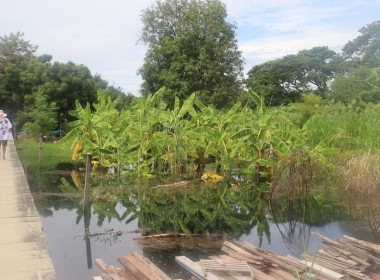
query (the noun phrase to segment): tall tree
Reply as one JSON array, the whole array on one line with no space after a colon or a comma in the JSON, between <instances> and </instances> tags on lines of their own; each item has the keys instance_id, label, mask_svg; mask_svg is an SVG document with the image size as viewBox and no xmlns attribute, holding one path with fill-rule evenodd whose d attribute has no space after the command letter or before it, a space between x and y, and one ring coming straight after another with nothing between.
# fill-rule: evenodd
<instances>
[{"instance_id":1,"label":"tall tree","mask_svg":"<svg viewBox=\"0 0 380 280\"><path fill-rule=\"evenodd\" d=\"M300 99L302 93L313 92L319 96L323 96L328 88L328 83L332 78L337 70L336 53L326 47L315 47L309 50L303 50L294 55L288 55L279 59L254 66L248 73L248 78L247 82L248 86L265 97L265 101L269 105L277 106L283 104L294 102Z\"/></svg>"},{"instance_id":2,"label":"tall tree","mask_svg":"<svg viewBox=\"0 0 380 280\"><path fill-rule=\"evenodd\" d=\"M375 104L380 102L380 69L377 69L365 67L360 67L360 68L350 71L350 73L346 75L337 75L331 85L331 89L329 97L337 102L341 102L344 104L348 104L354 101L358 102L371 103L375 103Z\"/></svg>"},{"instance_id":3,"label":"tall tree","mask_svg":"<svg viewBox=\"0 0 380 280\"><path fill-rule=\"evenodd\" d=\"M361 28L359 31L362 34L353 40L348 42L342 49L343 56L348 60L358 60L362 62L368 66L375 66L375 67L380 65L380 20L371 23Z\"/></svg>"},{"instance_id":4,"label":"tall tree","mask_svg":"<svg viewBox=\"0 0 380 280\"><path fill-rule=\"evenodd\" d=\"M24 33L18 32L16 34L10 33L9 35L5 35L4 37L0 36L0 72L4 71L4 68L8 63L17 64L21 63L23 61L27 61L35 57L35 53L38 47L38 46L30 44L32 43L23 39Z\"/></svg>"},{"instance_id":5,"label":"tall tree","mask_svg":"<svg viewBox=\"0 0 380 280\"><path fill-rule=\"evenodd\" d=\"M28 115L29 121L25 124L29 131L29 134L34 135L42 134L48 136L50 131L55 129L58 123L57 118L57 111L56 113L57 108L54 102L48 102L47 97L43 94L39 92L35 97L34 103Z\"/></svg>"},{"instance_id":6,"label":"tall tree","mask_svg":"<svg viewBox=\"0 0 380 280\"><path fill-rule=\"evenodd\" d=\"M141 41L148 46L143 66L138 70L143 79L142 90L142 96L157 92L161 87L165 86L164 100L170 107L174 106L175 95L182 101L195 92L202 101L220 108L228 106L238 99L241 87L243 63L235 35L236 26L226 21L227 14L225 5L218 0L167 0L165 1L157 1L155 5L143 11L142 18L143 27L141 37Z\"/></svg>"}]
</instances>

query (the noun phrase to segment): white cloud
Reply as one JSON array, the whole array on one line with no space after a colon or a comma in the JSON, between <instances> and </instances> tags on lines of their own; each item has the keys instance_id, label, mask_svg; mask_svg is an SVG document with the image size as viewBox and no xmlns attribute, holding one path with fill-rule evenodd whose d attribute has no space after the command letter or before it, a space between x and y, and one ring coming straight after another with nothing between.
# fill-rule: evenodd
<instances>
[{"instance_id":1,"label":"white cloud","mask_svg":"<svg viewBox=\"0 0 380 280\"><path fill-rule=\"evenodd\" d=\"M310 49L316 46L326 46L338 52L349 39L352 39L352 32L340 32L336 30L325 28L309 28L307 32L302 32L302 34L273 36L260 39L248 40L240 43L240 48L247 61L264 61L279 58L288 54L294 54L301 50Z\"/></svg>"}]
</instances>

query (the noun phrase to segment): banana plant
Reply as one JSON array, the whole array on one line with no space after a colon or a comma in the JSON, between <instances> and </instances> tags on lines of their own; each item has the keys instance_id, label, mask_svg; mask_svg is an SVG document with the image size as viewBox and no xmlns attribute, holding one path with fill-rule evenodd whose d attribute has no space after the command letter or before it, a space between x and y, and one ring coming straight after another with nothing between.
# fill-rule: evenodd
<instances>
[{"instance_id":1,"label":"banana plant","mask_svg":"<svg viewBox=\"0 0 380 280\"><path fill-rule=\"evenodd\" d=\"M69 112L72 116L77 117L77 120L69 123L69 127L73 127L71 131L65 135L61 142L64 145L69 143L71 146L71 148L75 148L73 156L73 160L76 160L78 153L81 157L85 152L91 152L97 148L98 144L98 134L96 129L94 125L93 116L91 112L90 105L91 104L87 103L85 108L82 107L78 100L75 101L76 109Z\"/></svg>"},{"instance_id":2,"label":"banana plant","mask_svg":"<svg viewBox=\"0 0 380 280\"><path fill-rule=\"evenodd\" d=\"M299 142L300 138L297 134L298 128L292 125L287 119L285 114L282 114L280 118L276 115L281 114L281 110L270 111L266 108L264 102L264 98L257 95L254 91L250 90L249 93L251 99L257 106L255 114L249 114L250 116L246 123L245 127L240 128L231 138L234 142L241 143L238 147L239 151L235 148L232 153L234 154L239 153L240 158L250 163L247 170L253 177L255 184L259 187L263 177L267 179L273 171L276 161L281 160L285 160L291 156L294 142ZM266 184L271 182L267 180Z\"/></svg>"},{"instance_id":3,"label":"banana plant","mask_svg":"<svg viewBox=\"0 0 380 280\"><path fill-rule=\"evenodd\" d=\"M207 158L211 156L215 157L217 168L217 173L221 171L225 172L229 169L230 155L230 150L231 136L236 128L234 124L239 120L239 116L238 112L242 104L238 101L231 109L226 112L215 109L205 105L198 100L194 102L203 114L203 125L196 128L196 132L205 135L206 147L204 153L204 157Z\"/></svg>"},{"instance_id":4,"label":"banana plant","mask_svg":"<svg viewBox=\"0 0 380 280\"><path fill-rule=\"evenodd\" d=\"M74 128L62 139L62 143L65 144L70 143L75 148L73 158L74 161L78 154L82 157L88 153L91 153L94 160L95 166L110 166L107 163L107 157L104 153L111 155L110 148L107 143L109 138L112 136L112 128L114 127L115 121L118 117L118 113L114 106L115 105L110 99L106 100L102 91L98 91L98 103L93 104L94 112L92 112L89 103L84 109L78 101L76 101L76 110L71 111L70 114L78 119L68 125Z\"/></svg>"},{"instance_id":5,"label":"banana plant","mask_svg":"<svg viewBox=\"0 0 380 280\"><path fill-rule=\"evenodd\" d=\"M183 105L180 108L179 98L175 96L175 102L174 109L170 111L159 111L159 117L161 128L160 132L158 132L156 136L160 141L155 141L158 142L164 143L164 150L159 151L161 154L160 159L167 163L170 171L175 176L186 168L188 161L188 152L192 147L191 138L186 134L194 128L194 122L188 121L186 114L190 117L195 117L196 115L193 105L195 98L195 94L192 94L188 99L184 101Z\"/></svg>"},{"instance_id":6,"label":"banana plant","mask_svg":"<svg viewBox=\"0 0 380 280\"><path fill-rule=\"evenodd\" d=\"M136 171L139 176L147 176L151 170L152 163L155 159L150 150L150 142L157 129L159 123L158 110L153 107L155 100L155 96L150 96L146 98L139 98L137 104L129 108L128 109L125 114L125 122L126 126L122 133L123 137L127 137L127 143L125 153L127 154L131 164L136 168Z\"/></svg>"}]
</instances>

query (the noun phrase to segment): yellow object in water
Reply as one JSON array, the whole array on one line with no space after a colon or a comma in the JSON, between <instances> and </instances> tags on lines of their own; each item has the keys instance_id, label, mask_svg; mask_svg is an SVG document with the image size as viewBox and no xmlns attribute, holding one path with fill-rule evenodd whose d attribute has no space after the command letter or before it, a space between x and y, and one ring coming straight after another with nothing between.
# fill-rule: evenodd
<instances>
[{"instance_id":1,"label":"yellow object in water","mask_svg":"<svg viewBox=\"0 0 380 280\"><path fill-rule=\"evenodd\" d=\"M222 179L223 181L223 177L213 173L209 171L208 171L202 175L201 179L206 182L209 183L216 183L221 181Z\"/></svg>"}]
</instances>

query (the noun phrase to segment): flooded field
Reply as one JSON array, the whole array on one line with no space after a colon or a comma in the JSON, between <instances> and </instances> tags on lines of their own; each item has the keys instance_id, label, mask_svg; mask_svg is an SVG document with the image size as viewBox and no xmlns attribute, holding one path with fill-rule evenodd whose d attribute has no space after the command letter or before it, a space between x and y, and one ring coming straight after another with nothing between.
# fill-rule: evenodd
<instances>
[{"instance_id":1,"label":"flooded field","mask_svg":"<svg viewBox=\"0 0 380 280\"><path fill-rule=\"evenodd\" d=\"M75 168L69 164L58 164L47 168L36 168L32 166L24 166L35 201L48 241L49 249L59 280L88 279L100 274L100 270L93 263L99 257L109 264L119 266L117 258L135 251L148 258L171 277L186 278L186 273L174 260L175 256L183 255L196 260L202 257L218 253L224 240L236 239L249 242L256 246L284 255L291 254L298 257L306 251L314 253L321 244L310 232L316 232L332 239L340 238L343 234L370 241L376 242L368 219L361 215L355 215L353 208L346 205L350 200L349 193L331 194L324 191L310 190L307 196L289 198L280 196L274 201L269 200L269 193L264 189L260 190L248 185L237 185L227 179L212 185L196 179L181 187L156 187L166 182L150 179L117 181L110 173L100 177L92 177L90 208L89 215L84 215L82 202L84 177L82 171L71 172ZM150 234L171 233L184 233L186 237L162 239L140 239Z\"/></svg>"}]
</instances>

